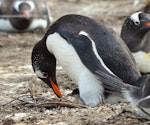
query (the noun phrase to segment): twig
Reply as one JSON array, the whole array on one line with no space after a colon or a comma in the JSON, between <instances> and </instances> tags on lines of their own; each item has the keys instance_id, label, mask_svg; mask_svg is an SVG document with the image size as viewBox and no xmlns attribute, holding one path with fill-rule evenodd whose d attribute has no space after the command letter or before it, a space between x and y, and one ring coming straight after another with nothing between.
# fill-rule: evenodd
<instances>
[{"instance_id":1,"label":"twig","mask_svg":"<svg viewBox=\"0 0 150 125\"><path fill-rule=\"evenodd\" d=\"M34 103L26 101L23 100L18 98L12 97L14 100L18 100L19 101L24 103L22 104L34 104Z\"/></svg>"},{"instance_id":2,"label":"twig","mask_svg":"<svg viewBox=\"0 0 150 125\"><path fill-rule=\"evenodd\" d=\"M72 103L68 102L61 102L57 101L59 102L55 101L56 102L50 102L38 104L35 106L40 107L50 108L60 106L60 107L64 107L77 108L87 108L87 106L79 104Z\"/></svg>"},{"instance_id":3,"label":"twig","mask_svg":"<svg viewBox=\"0 0 150 125\"><path fill-rule=\"evenodd\" d=\"M0 107L7 105L17 100L12 100L7 103L0 105Z\"/></svg>"},{"instance_id":4,"label":"twig","mask_svg":"<svg viewBox=\"0 0 150 125\"><path fill-rule=\"evenodd\" d=\"M18 99L24 96L31 96L29 95L23 95L16 98L17 97L10 97L14 99L4 104L0 105L0 107L7 105L17 100L21 101L22 102L26 102L20 99Z\"/></svg>"},{"instance_id":5,"label":"twig","mask_svg":"<svg viewBox=\"0 0 150 125\"><path fill-rule=\"evenodd\" d=\"M30 84L29 85L30 89L29 87L28 90L34 103L34 105L37 111L38 111L37 107L37 103L34 97L32 88Z\"/></svg>"},{"instance_id":6,"label":"twig","mask_svg":"<svg viewBox=\"0 0 150 125\"><path fill-rule=\"evenodd\" d=\"M36 101L35 96L33 93L32 89L28 89L28 90L30 94L31 95L24 95L17 97L12 97L10 98L14 99L9 102L5 104L1 105L0 104L1 108L3 106L5 106L15 101L17 101L21 102L20 104L28 107L32 106L33 107L37 107L35 108L39 107L37 108L42 107L48 108L57 107L59 106L62 107L79 108L87 108L87 106L79 104L77 104L69 102L55 101L48 100L46 101L50 101L52 102L42 103L38 104ZM31 98L32 100L32 102L30 102L19 98L24 97L22 96L26 96Z\"/></svg>"}]
</instances>

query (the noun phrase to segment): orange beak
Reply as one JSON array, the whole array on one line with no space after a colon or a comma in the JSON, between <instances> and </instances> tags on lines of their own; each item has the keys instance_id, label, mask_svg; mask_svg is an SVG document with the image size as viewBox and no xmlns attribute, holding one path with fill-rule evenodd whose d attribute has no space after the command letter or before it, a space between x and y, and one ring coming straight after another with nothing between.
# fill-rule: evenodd
<instances>
[{"instance_id":1,"label":"orange beak","mask_svg":"<svg viewBox=\"0 0 150 125\"><path fill-rule=\"evenodd\" d=\"M150 22L146 22L145 24L146 26L150 26Z\"/></svg>"},{"instance_id":2,"label":"orange beak","mask_svg":"<svg viewBox=\"0 0 150 125\"><path fill-rule=\"evenodd\" d=\"M62 97L61 91L60 90L56 84L55 84L51 78L50 77L50 82L53 90L54 92L58 97Z\"/></svg>"},{"instance_id":3,"label":"orange beak","mask_svg":"<svg viewBox=\"0 0 150 125\"><path fill-rule=\"evenodd\" d=\"M23 11L22 14L23 17L27 19L31 18L30 17L30 12L28 11Z\"/></svg>"}]
</instances>

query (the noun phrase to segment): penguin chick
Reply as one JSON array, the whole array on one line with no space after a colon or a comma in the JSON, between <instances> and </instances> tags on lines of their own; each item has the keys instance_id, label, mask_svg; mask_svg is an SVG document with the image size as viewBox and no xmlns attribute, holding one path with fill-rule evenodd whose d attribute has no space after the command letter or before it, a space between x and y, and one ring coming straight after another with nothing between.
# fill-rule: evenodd
<instances>
[{"instance_id":1,"label":"penguin chick","mask_svg":"<svg viewBox=\"0 0 150 125\"><path fill-rule=\"evenodd\" d=\"M72 91L72 92L67 94L67 96L71 96L75 98L79 104L85 104L83 100L81 99L80 95L79 88L77 88Z\"/></svg>"}]
</instances>

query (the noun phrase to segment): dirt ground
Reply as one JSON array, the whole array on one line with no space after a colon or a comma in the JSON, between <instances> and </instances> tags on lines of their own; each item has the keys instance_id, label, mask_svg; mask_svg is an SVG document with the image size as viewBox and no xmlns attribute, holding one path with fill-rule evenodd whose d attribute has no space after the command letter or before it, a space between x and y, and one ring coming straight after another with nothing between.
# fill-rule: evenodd
<instances>
[{"instance_id":1,"label":"dirt ground","mask_svg":"<svg viewBox=\"0 0 150 125\"><path fill-rule=\"evenodd\" d=\"M60 99L57 98L49 87L37 78L33 72L31 65L31 52L34 45L36 43L43 37L44 33L8 33L0 32L0 98L0 124L5 125L17 124L22 125L88 125L105 125L109 124L114 125L137 125L141 124L143 125L150 124L148 120L135 115L133 110L129 104L122 103L113 105L109 104L102 105L94 108L82 106L72 97L65 96L72 90L76 87L73 83L67 76L63 70L58 64L57 69L57 80L61 90L64 96ZM55 0L45 0L48 5L51 9L53 18L54 21L60 17L66 14L72 13L85 15L93 18L96 20L101 22L115 30L119 35L121 26L125 17L131 13L141 9L145 5L141 3L135 7L132 0L124 0L126 1L118 0ZM50 103L54 101L54 104Z\"/></svg>"}]
</instances>

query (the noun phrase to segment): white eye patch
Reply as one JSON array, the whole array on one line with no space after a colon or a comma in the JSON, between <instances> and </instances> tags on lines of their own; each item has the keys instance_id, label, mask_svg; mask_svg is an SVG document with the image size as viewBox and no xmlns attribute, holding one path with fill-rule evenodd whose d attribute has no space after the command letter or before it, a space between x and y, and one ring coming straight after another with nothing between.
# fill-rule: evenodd
<instances>
[{"instance_id":1,"label":"white eye patch","mask_svg":"<svg viewBox=\"0 0 150 125\"><path fill-rule=\"evenodd\" d=\"M130 18L134 23L135 24L137 25L140 24L139 14L142 12L137 12L133 14L130 16Z\"/></svg>"},{"instance_id":2,"label":"white eye patch","mask_svg":"<svg viewBox=\"0 0 150 125\"><path fill-rule=\"evenodd\" d=\"M31 6L31 10L32 12L35 8L35 4L31 1L26 1L28 0L24 1L16 1L14 4L15 11L16 9L19 13L19 8L20 4L25 3L29 4L30 8Z\"/></svg>"},{"instance_id":3,"label":"white eye patch","mask_svg":"<svg viewBox=\"0 0 150 125\"><path fill-rule=\"evenodd\" d=\"M44 72L39 71L41 70L36 70L35 73L37 77L42 78L47 78L47 75L44 75Z\"/></svg>"}]
</instances>

